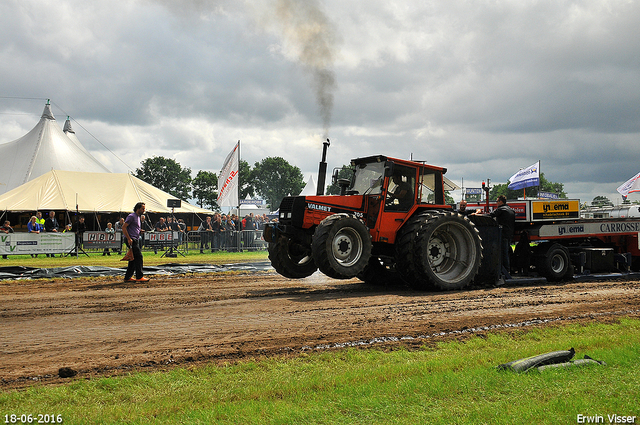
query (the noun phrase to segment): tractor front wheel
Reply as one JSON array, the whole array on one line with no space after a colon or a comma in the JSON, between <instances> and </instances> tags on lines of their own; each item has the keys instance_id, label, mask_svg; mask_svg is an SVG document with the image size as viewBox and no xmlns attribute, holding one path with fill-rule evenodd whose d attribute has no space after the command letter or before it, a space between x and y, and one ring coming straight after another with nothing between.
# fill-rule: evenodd
<instances>
[{"instance_id":1,"label":"tractor front wheel","mask_svg":"<svg viewBox=\"0 0 640 425\"><path fill-rule=\"evenodd\" d=\"M269 258L274 269L280 274L288 278L296 278L296 279L308 277L316 271L317 267L311 255L310 249L298 243L293 241L288 237L284 235L279 235L275 242L270 242L268 248Z\"/></svg>"},{"instance_id":2,"label":"tractor front wheel","mask_svg":"<svg viewBox=\"0 0 640 425\"><path fill-rule=\"evenodd\" d=\"M346 214L335 214L324 219L318 226L313 236L312 247L313 257L320 271L330 277L338 279L350 279L361 273L368 264L372 248L371 238L368 229L360 220Z\"/></svg>"}]
</instances>

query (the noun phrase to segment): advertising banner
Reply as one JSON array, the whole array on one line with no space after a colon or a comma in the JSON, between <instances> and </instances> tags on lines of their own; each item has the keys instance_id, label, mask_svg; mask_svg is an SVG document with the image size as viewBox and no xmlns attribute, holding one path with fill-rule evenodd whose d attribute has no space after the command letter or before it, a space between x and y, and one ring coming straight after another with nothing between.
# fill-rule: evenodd
<instances>
[{"instance_id":1,"label":"advertising banner","mask_svg":"<svg viewBox=\"0 0 640 425\"><path fill-rule=\"evenodd\" d=\"M121 232L109 233L102 231L87 231L83 233L83 249L102 249L109 248L120 249L122 245L122 236Z\"/></svg>"},{"instance_id":2,"label":"advertising banner","mask_svg":"<svg viewBox=\"0 0 640 425\"><path fill-rule=\"evenodd\" d=\"M579 218L579 200L542 201L532 201L532 217L534 221L541 220L571 219L575 219Z\"/></svg>"},{"instance_id":3,"label":"advertising banner","mask_svg":"<svg viewBox=\"0 0 640 425\"><path fill-rule=\"evenodd\" d=\"M165 246L169 246L172 244L176 245L179 239L178 232L144 232L144 242L145 246L159 246L157 247Z\"/></svg>"},{"instance_id":4,"label":"advertising banner","mask_svg":"<svg viewBox=\"0 0 640 425\"><path fill-rule=\"evenodd\" d=\"M17 255L40 254L50 254L67 253L71 251L75 248L75 233L42 233L38 234L30 233L14 233L6 234L2 233L0 236L0 255Z\"/></svg>"},{"instance_id":5,"label":"advertising banner","mask_svg":"<svg viewBox=\"0 0 640 425\"><path fill-rule=\"evenodd\" d=\"M640 221L595 221L591 222L565 224L547 225L542 226L539 231L539 237L557 237L561 236L568 237L583 237L591 235L595 235L608 234L612 235L629 234L638 234L640 231Z\"/></svg>"},{"instance_id":6,"label":"advertising banner","mask_svg":"<svg viewBox=\"0 0 640 425\"><path fill-rule=\"evenodd\" d=\"M538 196L539 198L552 199L559 199L559 195L556 193L540 191L538 192Z\"/></svg>"}]
</instances>

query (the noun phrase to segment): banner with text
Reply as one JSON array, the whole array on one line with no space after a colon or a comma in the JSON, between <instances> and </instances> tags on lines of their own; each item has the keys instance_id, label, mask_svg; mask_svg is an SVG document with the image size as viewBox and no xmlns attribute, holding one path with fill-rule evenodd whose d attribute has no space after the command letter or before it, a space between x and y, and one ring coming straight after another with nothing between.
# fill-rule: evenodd
<instances>
[{"instance_id":1,"label":"banner with text","mask_svg":"<svg viewBox=\"0 0 640 425\"><path fill-rule=\"evenodd\" d=\"M540 173L539 169L540 165L540 160L538 162L524 169L522 169L512 176L509 180L510 184L508 185L508 189L514 190L523 189L527 187L538 186L540 185Z\"/></svg>"},{"instance_id":2,"label":"banner with text","mask_svg":"<svg viewBox=\"0 0 640 425\"><path fill-rule=\"evenodd\" d=\"M75 248L75 233L42 233L38 234L32 233L20 233L0 234L0 255L48 254L65 253L69 252Z\"/></svg>"},{"instance_id":3,"label":"banner with text","mask_svg":"<svg viewBox=\"0 0 640 425\"><path fill-rule=\"evenodd\" d=\"M617 190L622 196L627 197L629 193L640 192L640 173L639 173L617 188Z\"/></svg>"},{"instance_id":4,"label":"banner with text","mask_svg":"<svg viewBox=\"0 0 640 425\"><path fill-rule=\"evenodd\" d=\"M227 157L224 163L218 179L219 187L219 192L217 200L218 205L221 206L238 207L238 196L239 162L238 153L240 141L239 140L235 147Z\"/></svg>"}]
</instances>

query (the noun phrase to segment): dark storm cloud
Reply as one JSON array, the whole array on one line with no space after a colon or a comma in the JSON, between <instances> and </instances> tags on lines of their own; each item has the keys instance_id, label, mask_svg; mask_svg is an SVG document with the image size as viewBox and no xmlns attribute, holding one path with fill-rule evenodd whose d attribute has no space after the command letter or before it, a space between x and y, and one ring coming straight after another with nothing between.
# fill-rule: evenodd
<instances>
[{"instance_id":1,"label":"dark storm cloud","mask_svg":"<svg viewBox=\"0 0 640 425\"><path fill-rule=\"evenodd\" d=\"M50 98L71 115L91 125L92 132L135 165L152 154L174 157L193 169L217 170L234 140L243 139L243 154L251 164L268 154L285 156L307 175L316 171L324 133L328 128L332 142L329 168L347 163L351 157L380 153L407 158L411 155L449 168L448 176L470 182L490 178L499 183L540 158L546 177L581 191L575 196L591 196L587 188L615 187L637 172L640 98L640 40L637 36L640 6L630 1L441 2L425 1L346 3L335 0L300 2L289 0L236 1L224 0L131 0L118 4L73 0L10 0L0 4L0 95ZM18 128L29 130L34 124L12 115L0 115L3 125L15 135L0 142L19 137ZM10 109L39 116L43 104L32 107L3 99L0 112ZM105 151L80 133L81 140Z\"/></svg>"}]
</instances>

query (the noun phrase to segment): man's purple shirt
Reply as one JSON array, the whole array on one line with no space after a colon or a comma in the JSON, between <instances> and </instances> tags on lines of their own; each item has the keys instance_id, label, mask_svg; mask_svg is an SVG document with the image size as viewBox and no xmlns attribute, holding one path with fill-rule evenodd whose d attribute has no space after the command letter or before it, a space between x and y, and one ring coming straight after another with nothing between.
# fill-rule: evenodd
<instances>
[{"instance_id":1,"label":"man's purple shirt","mask_svg":"<svg viewBox=\"0 0 640 425\"><path fill-rule=\"evenodd\" d=\"M127 227L126 229L130 238L135 240L139 239L141 223L140 222L140 216L134 212L134 213L129 214L125 220L125 223L127 223Z\"/></svg>"}]
</instances>

